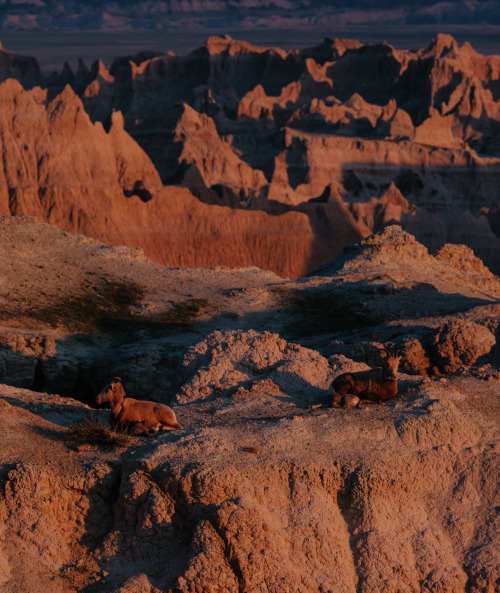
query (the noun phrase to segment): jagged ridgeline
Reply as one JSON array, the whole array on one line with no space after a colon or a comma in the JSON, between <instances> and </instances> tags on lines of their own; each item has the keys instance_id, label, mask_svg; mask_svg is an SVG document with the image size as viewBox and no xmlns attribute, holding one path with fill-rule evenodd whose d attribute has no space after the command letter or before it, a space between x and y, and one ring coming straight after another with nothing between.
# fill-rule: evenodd
<instances>
[{"instance_id":1,"label":"jagged ridgeline","mask_svg":"<svg viewBox=\"0 0 500 593\"><path fill-rule=\"evenodd\" d=\"M187 56L140 54L44 75L35 59L0 51L0 528L0 592L7 593L493 593L498 586L500 537L498 509L500 278L500 218L498 195L500 167L500 56L484 56L442 34L424 49L409 51L333 38L301 51L263 48L217 36ZM371 382L397 381L398 396L382 405L332 407L336 377L360 373ZM123 390L143 411L171 405L179 425L172 433L137 436L154 429L153 414L135 416L134 434L112 430L111 420L120 418ZM3 2L0 15L25 9L54 11L63 27L65 2L37 1L30 4ZM233 5L232 0L185 0L174 3L184 10ZM96 409L96 397L109 382L124 389L100 398L114 409ZM397 351L398 372L369 371ZM76 27L98 4L74 2ZM266 6L295 7L295 0L265 0ZM256 16L265 1L240 2ZM480 1L456 4L480 14ZM115 2L105 24L117 18Z\"/></svg>"},{"instance_id":2,"label":"jagged ridgeline","mask_svg":"<svg viewBox=\"0 0 500 593\"><path fill-rule=\"evenodd\" d=\"M312 48L294 51L258 47L226 36L209 38L205 46L187 55L145 53L115 59L109 67L97 60L89 69L82 60L75 72L67 64L61 73L43 76L35 59L0 51L0 139L3 158L0 168L0 215L33 215L67 230L77 231L114 245L141 246L150 259L167 266L254 265L286 277L300 277L340 254L345 246L396 221L434 252L446 242L467 244L497 275L500 271L500 211L497 203L500 174L500 55L485 56L445 35L438 35L425 49L398 51L386 43L365 45L353 40L326 39Z\"/></svg>"}]
</instances>

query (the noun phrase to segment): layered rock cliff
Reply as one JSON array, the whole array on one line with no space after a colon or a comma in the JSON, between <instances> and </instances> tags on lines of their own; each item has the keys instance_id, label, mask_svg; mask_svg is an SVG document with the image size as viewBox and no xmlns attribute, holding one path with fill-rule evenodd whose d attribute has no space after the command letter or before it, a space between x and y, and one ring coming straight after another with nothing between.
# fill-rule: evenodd
<instances>
[{"instance_id":1,"label":"layered rock cliff","mask_svg":"<svg viewBox=\"0 0 500 593\"><path fill-rule=\"evenodd\" d=\"M123 128L123 118L119 112L113 113L109 132L98 122L92 123L79 99L69 87L47 104L42 93L24 91L19 83L9 79L0 86L0 94L2 127L0 137L3 160L0 170L0 213L4 215L28 215L57 224L60 228L78 231L113 244L141 247L149 257L165 265L223 265L242 266L250 264L275 271L285 276L299 276L339 252L343 243L361 236L353 221L345 214L347 224L338 229L342 242L328 236L336 221L319 228L305 213L289 211L276 216L260 211L249 211L204 205L186 189L163 186L151 161Z\"/></svg>"},{"instance_id":2,"label":"layered rock cliff","mask_svg":"<svg viewBox=\"0 0 500 593\"><path fill-rule=\"evenodd\" d=\"M0 183L4 213L32 214L107 241L143 247L149 255L164 264L199 264L258 265L287 276L298 276L341 253L344 245L396 221L434 251L447 242L467 244L498 274L500 240L494 214L498 199L499 162L499 57L480 55L467 43L460 47L451 36L439 35L426 48L416 51L397 50L387 44L365 45L353 41L329 39L315 47L298 51L259 47L226 36L209 38L205 46L184 57L171 54L116 59L109 69L99 60L89 69L82 61L74 74L69 66L26 94L10 79L2 86L4 163ZM29 89L33 84L12 68L1 76L19 78ZM180 228L184 229L179 244L168 240ZM71 179L71 191L62 191L65 175ZM217 246L220 232L227 237ZM230 248L233 241L243 247Z\"/></svg>"}]
</instances>

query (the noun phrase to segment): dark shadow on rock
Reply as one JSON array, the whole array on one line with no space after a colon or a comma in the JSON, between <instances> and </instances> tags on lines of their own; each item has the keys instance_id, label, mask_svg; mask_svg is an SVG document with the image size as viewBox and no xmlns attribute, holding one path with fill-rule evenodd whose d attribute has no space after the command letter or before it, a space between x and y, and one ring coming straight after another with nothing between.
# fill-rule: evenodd
<instances>
[{"instance_id":1,"label":"dark shadow on rock","mask_svg":"<svg viewBox=\"0 0 500 593\"><path fill-rule=\"evenodd\" d=\"M294 372L288 371L281 371L280 368L285 362L263 369L259 375L254 375L243 381L239 382L224 389L214 390L208 397L201 399L194 399L180 406L181 411L185 405L194 405L200 402L212 402L219 401L223 407L228 407L242 401L247 401L251 417L254 406L260 405L265 400L280 402L292 405L298 408L306 408L310 405L323 404L328 401L329 389L323 389L313 385L306 379Z\"/></svg>"},{"instance_id":2,"label":"dark shadow on rock","mask_svg":"<svg viewBox=\"0 0 500 593\"><path fill-rule=\"evenodd\" d=\"M306 182L309 172L309 168L306 157L307 151L306 142L298 138L294 138L291 145L288 149L286 156L286 160L289 184L292 189L296 189L300 185Z\"/></svg>"},{"instance_id":3,"label":"dark shadow on rock","mask_svg":"<svg viewBox=\"0 0 500 593\"><path fill-rule=\"evenodd\" d=\"M153 195L145 186L143 180L136 180L133 185L131 189L124 189L124 195L127 197L137 196L142 201L146 203L152 199Z\"/></svg>"},{"instance_id":4,"label":"dark shadow on rock","mask_svg":"<svg viewBox=\"0 0 500 593\"><path fill-rule=\"evenodd\" d=\"M326 403L328 401L330 390L320 388L311 384L308 380L294 372L286 371L280 371L278 367L271 375L271 380L277 384L286 396L275 396L280 401L291 401L299 408L306 408L310 405Z\"/></svg>"},{"instance_id":5,"label":"dark shadow on rock","mask_svg":"<svg viewBox=\"0 0 500 593\"><path fill-rule=\"evenodd\" d=\"M169 467L157 468L153 475L141 468L139 464L129 463L121 466L97 482L88 494L90 505L85 521L86 529L80 543L88 549L91 556L104 545L108 536L113 543L112 554L104 552L104 557L98 557L99 569L107 572L106 576L84 588L81 593L108 593L111 583L114 588L139 574L145 575L150 583L170 589L187 564L188 552L198 513L210 513L210 509L196 508L183 495L176 482ZM145 531L143 526L145 509L155 502L162 517L152 516L149 528Z\"/></svg>"},{"instance_id":6,"label":"dark shadow on rock","mask_svg":"<svg viewBox=\"0 0 500 593\"><path fill-rule=\"evenodd\" d=\"M62 442L69 444L69 441L66 440L65 434L60 432L60 431L45 427L36 426L32 426L28 429L34 433L43 437L51 441L55 441Z\"/></svg>"},{"instance_id":7,"label":"dark shadow on rock","mask_svg":"<svg viewBox=\"0 0 500 593\"><path fill-rule=\"evenodd\" d=\"M366 45L356 49L347 49L344 54L327 69L328 77L335 81L335 96L343 102L347 100L355 93L359 93L365 101L384 106L396 94L395 87L399 79L401 68L399 61L394 57L392 48L386 44L382 43L374 45Z\"/></svg>"}]
</instances>

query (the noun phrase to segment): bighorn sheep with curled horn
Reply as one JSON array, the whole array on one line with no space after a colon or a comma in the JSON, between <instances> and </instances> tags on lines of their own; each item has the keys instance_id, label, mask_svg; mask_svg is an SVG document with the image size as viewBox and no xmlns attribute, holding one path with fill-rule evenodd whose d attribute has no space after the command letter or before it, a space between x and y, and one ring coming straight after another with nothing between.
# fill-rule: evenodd
<instances>
[{"instance_id":1,"label":"bighorn sheep with curled horn","mask_svg":"<svg viewBox=\"0 0 500 593\"><path fill-rule=\"evenodd\" d=\"M397 380L397 371L401 357L397 354L393 355L383 348L379 350L384 357L382 366L363 371L343 373L336 377L332 383L333 395L333 406L341 405L347 408L358 407L362 400L366 400L379 403L391 400L396 397L398 391Z\"/></svg>"},{"instance_id":2,"label":"bighorn sheep with curled horn","mask_svg":"<svg viewBox=\"0 0 500 593\"><path fill-rule=\"evenodd\" d=\"M120 378L116 377L97 395L96 402L100 405L107 404L111 411L111 426L115 429L127 430L136 435L152 434L161 430L171 430L180 428L173 410L165 404L148 401L143 401L125 397L125 392Z\"/></svg>"}]
</instances>

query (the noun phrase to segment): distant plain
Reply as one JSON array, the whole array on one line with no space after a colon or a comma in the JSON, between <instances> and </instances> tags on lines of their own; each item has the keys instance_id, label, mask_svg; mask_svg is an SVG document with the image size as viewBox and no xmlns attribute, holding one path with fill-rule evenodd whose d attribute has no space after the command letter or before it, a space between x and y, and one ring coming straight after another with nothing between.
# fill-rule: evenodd
<instances>
[{"instance_id":1,"label":"distant plain","mask_svg":"<svg viewBox=\"0 0 500 593\"><path fill-rule=\"evenodd\" d=\"M208 36L229 34L233 37L266 47L278 47L285 50L302 49L316 45L325 37L357 39L364 43L377 43L386 41L398 49L418 49L424 47L439 33L451 34L461 45L467 40L480 54L500 54L500 26L479 25L469 26L447 26L439 25L383 27L377 26L353 26L327 29L311 27L288 29L245 29L241 28L181 30L107 31L0 31L0 40L6 50L36 57L44 74L61 70L65 61L75 70L80 57L88 66L96 59L101 59L109 67L115 57L131 56L141 51L172 52L183 55L203 46Z\"/></svg>"}]
</instances>

